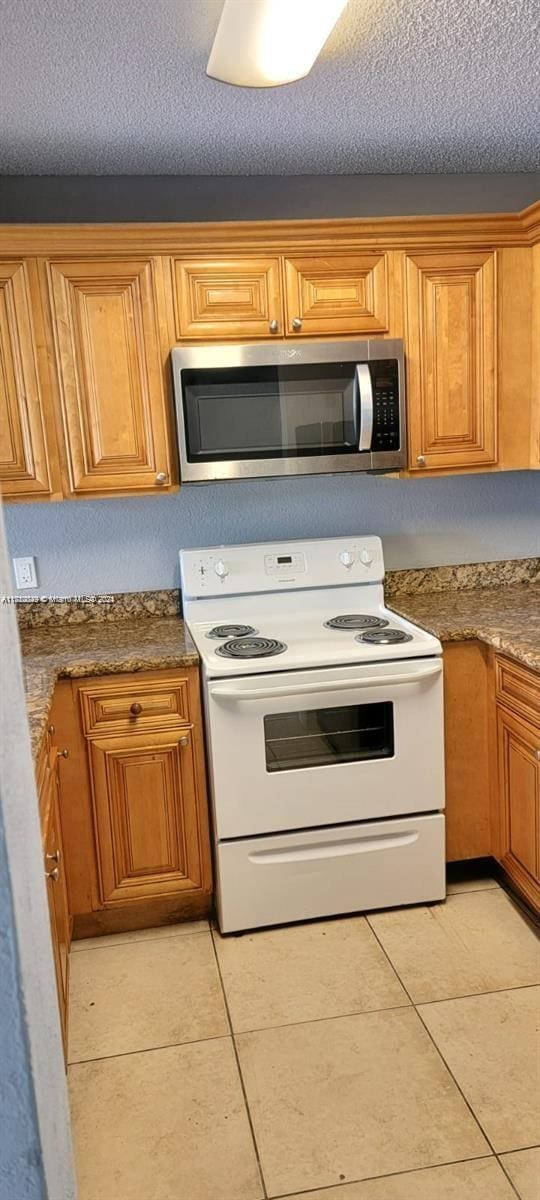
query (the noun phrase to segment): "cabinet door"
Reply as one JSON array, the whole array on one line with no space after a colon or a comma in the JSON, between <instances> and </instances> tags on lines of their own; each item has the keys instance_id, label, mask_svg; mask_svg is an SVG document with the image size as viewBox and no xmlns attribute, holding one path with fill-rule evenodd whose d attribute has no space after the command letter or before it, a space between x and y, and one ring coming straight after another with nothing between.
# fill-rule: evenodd
<instances>
[{"instance_id":1,"label":"cabinet door","mask_svg":"<svg viewBox=\"0 0 540 1200\"><path fill-rule=\"evenodd\" d=\"M46 441L44 405L46 384L40 369L37 339L31 295L33 290L37 302L37 283L33 276L33 264L21 262L0 263L0 481L4 497L46 498L54 490Z\"/></svg>"},{"instance_id":2,"label":"cabinet door","mask_svg":"<svg viewBox=\"0 0 540 1200\"><path fill-rule=\"evenodd\" d=\"M149 732L97 738L89 743L102 900L105 906L148 898L165 896L202 886L203 879L192 738L188 727L183 731Z\"/></svg>"},{"instance_id":3,"label":"cabinet door","mask_svg":"<svg viewBox=\"0 0 540 1200\"><path fill-rule=\"evenodd\" d=\"M493 253L475 252L422 253L406 258L407 373L410 470L467 468L496 462L495 329L495 259Z\"/></svg>"},{"instance_id":4,"label":"cabinet door","mask_svg":"<svg viewBox=\"0 0 540 1200\"><path fill-rule=\"evenodd\" d=\"M501 808L501 863L510 876L532 904L540 910L540 730L517 719L503 707L498 706L499 797Z\"/></svg>"},{"instance_id":5,"label":"cabinet door","mask_svg":"<svg viewBox=\"0 0 540 1200\"><path fill-rule=\"evenodd\" d=\"M50 796L44 801L48 810L47 831L45 841L45 867L53 949L61 1023L65 1053L67 1053L67 1036L68 1000L70 924L58 798L58 782L55 764L48 772L45 787L50 790Z\"/></svg>"},{"instance_id":6,"label":"cabinet door","mask_svg":"<svg viewBox=\"0 0 540 1200\"><path fill-rule=\"evenodd\" d=\"M386 256L375 254L351 254L295 258L285 260L286 287L287 333L296 334L378 334L388 332L388 288Z\"/></svg>"},{"instance_id":7,"label":"cabinet door","mask_svg":"<svg viewBox=\"0 0 540 1200\"><path fill-rule=\"evenodd\" d=\"M59 261L49 264L51 302L71 490L76 494L117 491L128 492L167 487L172 482L168 422L169 397L165 393L165 372L160 350L157 302L159 264L149 259L142 261Z\"/></svg>"},{"instance_id":8,"label":"cabinet door","mask_svg":"<svg viewBox=\"0 0 540 1200\"><path fill-rule=\"evenodd\" d=\"M176 333L178 338L231 339L264 338L283 333L279 264L278 258L259 258L261 259L173 260L174 277Z\"/></svg>"}]
</instances>

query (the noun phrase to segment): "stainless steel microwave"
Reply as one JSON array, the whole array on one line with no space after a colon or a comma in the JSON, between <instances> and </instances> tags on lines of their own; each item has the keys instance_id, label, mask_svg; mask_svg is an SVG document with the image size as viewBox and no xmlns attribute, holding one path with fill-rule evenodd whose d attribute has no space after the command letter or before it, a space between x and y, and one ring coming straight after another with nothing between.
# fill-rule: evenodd
<instances>
[{"instance_id":1,"label":"stainless steel microwave","mask_svg":"<svg viewBox=\"0 0 540 1200\"><path fill-rule=\"evenodd\" d=\"M393 471L406 465L404 370L403 343L399 340L370 340L292 344L286 343L174 347L172 359L182 482L190 483L299 474L363 471Z\"/></svg>"}]
</instances>

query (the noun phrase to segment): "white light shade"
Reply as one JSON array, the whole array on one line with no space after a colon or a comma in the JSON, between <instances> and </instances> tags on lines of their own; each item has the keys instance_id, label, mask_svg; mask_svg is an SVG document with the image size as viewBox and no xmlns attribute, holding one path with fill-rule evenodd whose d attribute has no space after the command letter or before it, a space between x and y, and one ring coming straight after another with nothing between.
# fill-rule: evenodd
<instances>
[{"instance_id":1,"label":"white light shade","mask_svg":"<svg viewBox=\"0 0 540 1200\"><path fill-rule=\"evenodd\" d=\"M207 74L222 81L246 87L269 87L284 84L303 77L308 74L338 18L346 6L347 0L225 0L222 13L207 67Z\"/></svg>"}]
</instances>

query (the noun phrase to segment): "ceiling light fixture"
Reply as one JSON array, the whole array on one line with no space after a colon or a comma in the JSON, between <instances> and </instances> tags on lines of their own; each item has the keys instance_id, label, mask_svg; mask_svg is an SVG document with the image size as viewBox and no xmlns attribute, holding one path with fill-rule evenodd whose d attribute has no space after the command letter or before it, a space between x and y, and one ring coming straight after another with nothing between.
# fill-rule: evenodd
<instances>
[{"instance_id":1,"label":"ceiling light fixture","mask_svg":"<svg viewBox=\"0 0 540 1200\"><path fill-rule=\"evenodd\" d=\"M307 75L346 5L347 0L225 0L207 67L207 75L225 82L246 87L271 87L291 82Z\"/></svg>"}]
</instances>

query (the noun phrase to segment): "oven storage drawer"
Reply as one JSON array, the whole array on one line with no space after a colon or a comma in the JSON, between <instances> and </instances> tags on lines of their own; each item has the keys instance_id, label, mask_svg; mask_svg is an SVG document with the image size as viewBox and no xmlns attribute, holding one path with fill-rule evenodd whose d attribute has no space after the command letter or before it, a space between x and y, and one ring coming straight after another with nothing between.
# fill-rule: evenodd
<instances>
[{"instance_id":1,"label":"oven storage drawer","mask_svg":"<svg viewBox=\"0 0 540 1200\"><path fill-rule=\"evenodd\" d=\"M445 826L443 813L357 824L219 843L217 848L218 914L222 933L319 917L440 900L445 897Z\"/></svg>"}]
</instances>

